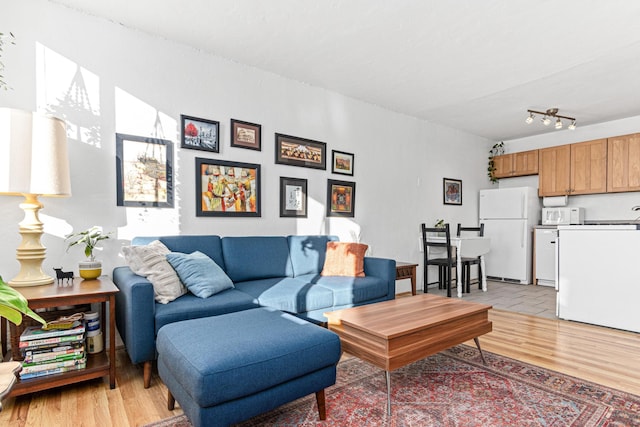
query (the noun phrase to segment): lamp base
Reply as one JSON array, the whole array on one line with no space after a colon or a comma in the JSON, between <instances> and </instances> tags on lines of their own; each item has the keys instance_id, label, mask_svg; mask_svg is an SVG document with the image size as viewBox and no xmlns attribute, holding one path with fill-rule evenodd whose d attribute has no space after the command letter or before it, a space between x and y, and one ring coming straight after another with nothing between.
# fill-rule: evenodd
<instances>
[{"instance_id":1,"label":"lamp base","mask_svg":"<svg viewBox=\"0 0 640 427\"><path fill-rule=\"evenodd\" d=\"M19 231L22 237L21 245L16 249L17 259L20 263L20 271L17 276L7 283L13 287L22 287L46 285L54 282L54 278L42 272L42 264L45 258L46 249L41 243L40 238L43 233L43 225L38 216L38 212L43 206L37 199L37 195L31 194L24 194L25 200L20 205L26 215L20 225Z\"/></svg>"}]
</instances>

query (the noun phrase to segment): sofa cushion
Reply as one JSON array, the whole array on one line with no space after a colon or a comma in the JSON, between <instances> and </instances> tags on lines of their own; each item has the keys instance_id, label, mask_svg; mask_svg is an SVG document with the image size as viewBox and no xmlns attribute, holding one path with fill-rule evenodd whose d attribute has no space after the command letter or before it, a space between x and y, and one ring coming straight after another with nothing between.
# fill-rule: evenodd
<instances>
[{"instance_id":1,"label":"sofa cushion","mask_svg":"<svg viewBox=\"0 0 640 427\"><path fill-rule=\"evenodd\" d=\"M230 314L168 325L159 331L158 342L159 363L173 371L173 377L200 407L206 408L252 395L325 368L335 366L340 358L340 340L336 334L326 329L273 309L259 308ZM210 331L210 339L203 339L202 331Z\"/></svg>"},{"instance_id":2,"label":"sofa cushion","mask_svg":"<svg viewBox=\"0 0 640 427\"><path fill-rule=\"evenodd\" d=\"M222 245L225 264L225 271L234 283L252 280L280 277L293 276L289 254L287 239L282 236L259 236L255 237L222 237Z\"/></svg>"},{"instance_id":3,"label":"sofa cushion","mask_svg":"<svg viewBox=\"0 0 640 427\"><path fill-rule=\"evenodd\" d=\"M126 246L122 248L123 254L130 268L134 273L147 278L154 288L154 297L156 301L162 304L166 304L174 300L187 292L175 271L166 259L166 255L170 252L168 248L158 240L154 240L145 246Z\"/></svg>"},{"instance_id":4,"label":"sofa cushion","mask_svg":"<svg viewBox=\"0 0 640 427\"><path fill-rule=\"evenodd\" d=\"M326 246L326 254L325 261L321 275L326 276L364 277L364 258L368 245L357 243L328 242Z\"/></svg>"},{"instance_id":5,"label":"sofa cushion","mask_svg":"<svg viewBox=\"0 0 640 427\"><path fill-rule=\"evenodd\" d=\"M337 306L358 304L370 301L386 296L388 292L388 286L386 282L380 278L371 276L361 277L321 276L311 274L298 277L296 279L310 283L314 283L314 287L326 288L332 292L333 298L332 306Z\"/></svg>"},{"instance_id":6,"label":"sofa cushion","mask_svg":"<svg viewBox=\"0 0 640 427\"><path fill-rule=\"evenodd\" d=\"M233 284L231 280L225 273L211 258L199 251L188 254L173 252L166 255L167 259L171 265L176 271L182 282L190 292L201 298L207 298L224 290L233 288Z\"/></svg>"},{"instance_id":7,"label":"sofa cushion","mask_svg":"<svg viewBox=\"0 0 640 427\"><path fill-rule=\"evenodd\" d=\"M165 236L160 238L161 243L162 242L173 252L191 253L197 251L204 253L209 257L219 266L226 271L226 267L224 262L224 258L222 253L221 238L216 235L183 235L179 236Z\"/></svg>"},{"instance_id":8,"label":"sofa cushion","mask_svg":"<svg viewBox=\"0 0 640 427\"><path fill-rule=\"evenodd\" d=\"M257 302L262 306L271 307L281 310L293 313L302 313L307 311L331 307L334 299L333 293L330 289L320 286L313 286L308 282L289 277L275 278L255 280L235 283L236 288L254 297Z\"/></svg>"},{"instance_id":9,"label":"sofa cushion","mask_svg":"<svg viewBox=\"0 0 640 427\"><path fill-rule=\"evenodd\" d=\"M339 241L337 236L324 235L314 236L287 236L294 277L297 276L312 273L319 273L322 269L325 262L325 255L327 242L332 241Z\"/></svg>"},{"instance_id":10,"label":"sofa cushion","mask_svg":"<svg viewBox=\"0 0 640 427\"><path fill-rule=\"evenodd\" d=\"M259 304L250 295L235 289L228 289L217 294L211 298L202 299L190 293L186 294L166 305L155 304L155 334L163 326L172 323L185 320L204 317L215 316L259 307Z\"/></svg>"}]
</instances>

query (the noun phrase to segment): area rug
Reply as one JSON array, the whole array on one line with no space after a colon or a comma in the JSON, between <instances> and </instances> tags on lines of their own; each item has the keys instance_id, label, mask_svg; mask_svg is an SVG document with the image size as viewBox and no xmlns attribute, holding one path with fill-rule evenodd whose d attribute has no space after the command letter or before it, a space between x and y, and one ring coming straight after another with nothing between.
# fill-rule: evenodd
<instances>
[{"instance_id":1,"label":"area rug","mask_svg":"<svg viewBox=\"0 0 640 427\"><path fill-rule=\"evenodd\" d=\"M383 371L354 357L345 358L338 364L337 384L326 390L327 421L319 421L314 395L307 396L237 425L242 427L257 426L446 426L572 426L581 427L604 426L640 426L640 397L491 353L484 352L488 365L483 365L477 349L463 344L392 372L392 416L387 416L385 375ZM191 425L185 416L181 415L150 424L149 427L187 427Z\"/></svg>"}]
</instances>

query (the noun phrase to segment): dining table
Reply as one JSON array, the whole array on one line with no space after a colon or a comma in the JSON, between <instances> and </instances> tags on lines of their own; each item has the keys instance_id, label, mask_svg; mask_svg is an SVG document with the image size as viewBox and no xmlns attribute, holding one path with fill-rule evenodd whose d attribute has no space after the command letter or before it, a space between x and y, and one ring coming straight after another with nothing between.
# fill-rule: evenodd
<instances>
[{"instance_id":1,"label":"dining table","mask_svg":"<svg viewBox=\"0 0 640 427\"><path fill-rule=\"evenodd\" d=\"M456 276L457 294L458 298L462 298L463 284L461 279L462 275L462 258L471 258L480 257L480 269L482 273L481 281L482 285L482 289L485 293L487 289L486 273L484 257L490 250L491 238L482 236L461 236L459 237L450 237L450 245L455 248L456 254ZM434 242L443 242L447 241L445 236L435 235L428 235L427 240Z\"/></svg>"}]
</instances>

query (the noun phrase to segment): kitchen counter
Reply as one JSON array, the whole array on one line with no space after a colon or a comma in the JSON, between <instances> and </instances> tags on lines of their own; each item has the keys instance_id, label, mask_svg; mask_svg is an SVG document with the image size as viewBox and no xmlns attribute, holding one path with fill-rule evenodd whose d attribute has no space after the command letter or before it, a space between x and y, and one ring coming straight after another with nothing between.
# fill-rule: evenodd
<instances>
[{"instance_id":1,"label":"kitchen counter","mask_svg":"<svg viewBox=\"0 0 640 427\"><path fill-rule=\"evenodd\" d=\"M636 224L623 224L602 224L558 226L558 273L558 316L563 319L572 320L636 332L640 332L640 311L637 306L640 299L640 271L637 267L640 250L640 226Z\"/></svg>"}]
</instances>

